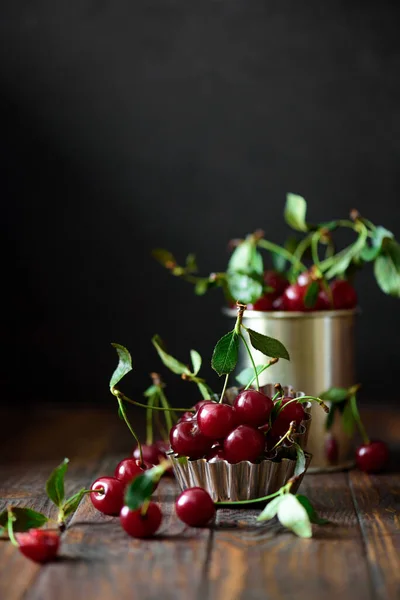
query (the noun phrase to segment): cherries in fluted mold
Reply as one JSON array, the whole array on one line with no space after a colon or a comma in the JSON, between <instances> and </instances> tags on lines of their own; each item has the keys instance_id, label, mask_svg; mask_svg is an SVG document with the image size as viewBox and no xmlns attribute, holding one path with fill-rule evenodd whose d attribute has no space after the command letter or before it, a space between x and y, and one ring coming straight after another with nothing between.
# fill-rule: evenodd
<instances>
[{"instance_id":1,"label":"cherries in fluted mold","mask_svg":"<svg viewBox=\"0 0 400 600\"><path fill-rule=\"evenodd\" d=\"M215 444L205 456L205 459L209 462L213 462L211 463L217 462L221 460L225 460L225 456L223 448L224 447L219 444Z\"/></svg>"},{"instance_id":2,"label":"cherries in fluted mold","mask_svg":"<svg viewBox=\"0 0 400 600\"><path fill-rule=\"evenodd\" d=\"M35 562L42 564L54 560L58 552L60 544L60 537L58 532L39 529L31 529L26 532L16 533L15 536L18 543L20 552L26 557Z\"/></svg>"},{"instance_id":3,"label":"cherries in fluted mold","mask_svg":"<svg viewBox=\"0 0 400 600\"><path fill-rule=\"evenodd\" d=\"M114 477L103 476L97 479L91 486L90 498L94 507L105 515L115 516L119 514L123 505L123 500L125 485L122 481Z\"/></svg>"},{"instance_id":4,"label":"cherries in fluted mold","mask_svg":"<svg viewBox=\"0 0 400 600\"><path fill-rule=\"evenodd\" d=\"M156 444L142 444L142 451L143 461L148 464L155 465L159 464L160 460L163 456ZM140 452L138 447L136 447L133 452L133 458L140 460Z\"/></svg>"},{"instance_id":5,"label":"cherries in fluted mold","mask_svg":"<svg viewBox=\"0 0 400 600\"><path fill-rule=\"evenodd\" d=\"M333 307L336 309L351 309L357 307L357 294L354 288L348 281L344 280L335 280L331 285L332 296L333 300Z\"/></svg>"},{"instance_id":6,"label":"cherries in fluted mold","mask_svg":"<svg viewBox=\"0 0 400 600\"><path fill-rule=\"evenodd\" d=\"M293 398L285 397L282 401L281 409L277 416L272 424L271 432L270 433L272 437L278 437L284 435L288 430L292 421L296 421L296 427L298 427L304 418L305 412L303 407L300 402L294 400Z\"/></svg>"},{"instance_id":7,"label":"cherries in fluted mold","mask_svg":"<svg viewBox=\"0 0 400 600\"><path fill-rule=\"evenodd\" d=\"M232 406L226 404L213 402L204 404L197 413L197 420L200 431L205 436L213 440L225 438L234 428L236 423L235 413Z\"/></svg>"},{"instance_id":8,"label":"cherries in fluted mold","mask_svg":"<svg viewBox=\"0 0 400 600\"><path fill-rule=\"evenodd\" d=\"M175 425L170 432L170 442L172 450L180 456L187 456L192 459L197 459L203 457L211 448L213 444L213 440L204 436L201 432L195 419L191 421L184 421Z\"/></svg>"},{"instance_id":9,"label":"cherries in fluted mold","mask_svg":"<svg viewBox=\"0 0 400 600\"><path fill-rule=\"evenodd\" d=\"M233 407L236 417L237 423L251 425L255 427L259 427L266 424L274 406L272 400L264 394L256 390L250 389L242 392L237 396L234 402Z\"/></svg>"},{"instance_id":10,"label":"cherries in fluted mold","mask_svg":"<svg viewBox=\"0 0 400 600\"><path fill-rule=\"evenodd\" d=\"M356 463L358 468L367 473L377 473L384 469L389 460L389 451L387 446L382 440L373 440L363 444L356 449Z\"/></svg>"},{"instance_id":11,"label":"cherries in fluted mold","mask_svg":"<svg viewBox=\"0 0 400 600\"><path fill-rule=\"evenodd\" d=\"M179 495L176 501L175 506L176 513L179 519L191 527L205 527L214 517L216 512L214 504L208 492L202 488L198 487L194 487L185 490Z\"/></svg>"},{"instance_id":12,"label":"cherries in fluted mold","mask_svg":"<svg viewBox=\"0 0 400 600\"><path fill-rule=\"evenodd\" d=\"M128 457L119 462L115 470L114 474L115 478L122 482L125 486L135 479L138 476L143 474L146 470L150 469L153 465L145 462L141 463L139 459Z\"/></svg>"},{"instance_id":13,"label":"cherries in fluted mold","mask_svg":"<svg viewBox=\"0 0 400 600\"><path fill-rule=\"evenodd\" d=\"M229 463L234 464L244 461L254 462L257 458L263 454L265 445L265 436L261 431L248 425L239 425L225 438L223 445L224 454L225 458Z\"/></svg>"},{"instance_id":14,"label":"cherries in fluted mold","mask_svg":"<svg viewBox=\"0 0 400 600\"><path fill-rule=\"evenodd\" d=\"M153 536L160 527L162 520L162 513L159 505L153 502L150 502L144 515L141 508L134 510L130 510L128 506L124 505L120 512L120 522L122 527L129 536L136 538L147 538Z\"/></svg>"}]
</instances>

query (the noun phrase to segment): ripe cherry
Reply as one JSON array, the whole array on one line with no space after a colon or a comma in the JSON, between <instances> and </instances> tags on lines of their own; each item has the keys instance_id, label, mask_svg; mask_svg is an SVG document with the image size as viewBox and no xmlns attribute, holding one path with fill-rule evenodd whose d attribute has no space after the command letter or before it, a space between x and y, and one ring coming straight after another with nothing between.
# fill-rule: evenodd
<instances>
[{"instance_id":1,"label":"ripe cherry","mask_svg":"<svg viewBox=\"0 0 400 600\"><path fill-rule=\"evenodd\" d=\"M389 451L387 446L383 441L377 440L371 440L369 443L361 445L356 450L356 464L359 469L367 473L376 473L382 470L388 462L389 458Z\"/></svg>"},{"instance_id":2,"label":"ripe cherry","mask_svg":"<svg viewBox=\"0 0 400 600\"><path fill-rule=\"evenodd\" d=\"M202 406L199 411L197 417L198 426L203 435L214 440L225 438L234 428L236 423L234 410L231 405L219 403L207 403Z\"/></svg>"},{"instance_id":3,"label":"ripe cherry","mask_svg":"<svg viewBox=\"0 0 400 600\"><path fill-rule=\"evenodd\" d=\"M272 300L273 300L282 295L285 290L289 285L289 281L287 279L283 274L276 271L270 270L264 271L264 279L265 285L273 289L268 295L270 296Z\"/></svg>"},{"instance_id":4,"label":"ripe cherry","mask_svg":"<svg viewBox=\"0 0 400 600\"><path fill-rule=\"evenodd\" d=\"M207 461L212 463L217 462L221 460L225 460L225 457L223 447L216 443L206 455L205 457Z\"/></svg>"},{"instance_id":5,"label":"ripe cherry","mask_svg":"<svg viewBox=\"0 0 400 600\"><path fill-rule=\"evenodd\" d=\"M16 533L15 536L19 545L19 549L22 554L28 558L38 563L45 563L54 559L58 552L60 544L60 537L58 533L54 531L35 529L31 529L26 532L20 533Z\"/></svg>"},{"instance_id":6,"label":"ripe cherry","mask_svg":"<svg viewBox=\"0 0 400 600\"><path fill-rule=\"evenodd\" d=\"M104 514L112 516L118 515L123 505L123 498L125 485L120 480L113 477L104 476L99 478L92 484L90 496L93 506L98 510Z\"/></svg>"},{"instance_id":7,"label":"ripe cherry","mask_svg":"<svg viewBox=\"0 0 400 600\"><path fill-rule=\"evenodd\" d=\"M208 404L212 402L212 400L202 400L198 402L197 402L194 407L195 413L197 418L197 414L200 409L203 405Z\"/></svg>"},{"instance_id":8,"label":"ripe cherry","mask_svg":"<svg viewBox=\"0 0 400 600\"><path fill-rule=\"evenodd\" d=\"M287 397L282 400L281 409L272 424L271 433L273 437L283 436L288 430L292 421L296 421L296 427L298 427L304 418L305 413L303 407L300 402L296 401L292 398Z\"/></svg>"},{"instance_id":9,"label":"ripe cherry","mask_svg":"<svg viewBox=\"0 0 400 600\"><path fill-rule=\"evenodd\" d=\"M216 512L214 504L208 492L202 488L198 487L193 487L183 491L176 500L175 507L178 518L186 524L192 527L205 527L214 517Z\"/></svg>"},{"instance_id":10,"label":"ripe cherry","mask_svg":"<svg viewBox=\"0 0 400 600\"><path fill-rule=\"evenodd\" d=\"M260 298L255 302L247 305L247 309L250 310L261 311L265 312L273 310L273 302L274 298L270 295L266 294Z\"/></svg>"},{"instance_id":11,"label":"ripe cherry","mask_svg":"<svg viewBox=\"0 0 400 600\"><path fill-rule=\"evenodd\" d=\"M312 278L310 273L309 271L305 271L301 273L300 273L297 279L297 284L302 287L306 286L306 287L312 282Z\"/></svg>"},{"instance_id":12,"label":"ripe cherry","mask_svg":"<svg viewBox=\"0 0 400 600\"><path fill-rule=\"evenodd\" d=\"M250 425L257 427L264 425L268 420L274 406L272 401L270 398L258 391L249 389L242 392L235 399L233 406L237 423Z\"/></svg>"},{"instance_id":13,"label":"ripe cherry","mask_svg":"<svg viewBox=\"0 0 400 600\"><path fill-rule=\"evenodd\" d=\"M194 412L186 411L180 417L178 421L178 422L191 421L195 418L195 414Z\"/></svg>"},{"instance_id":14,"label":"ripe cherry","mask_svg":"<svg viewBox=\"0 0 400 600\"><path fill-rule=\"evenodd\" d=\"M333 465L338 462L339 454L339 446L337 441L334 436L330 435L325 442L325 454L327 459L329 463Z\"/></svg>"},{"instance_id":15,"label":"ripe cherry","mask_svg":"<svg viewBox=\"0 0 400 600\"><path fill-rule=\"evenodd\" d=\"M132 537L139 538L147 538L152 536L157 531L161 524L162 520L162 513L158 505L154 502L150 502L144 515L141 508L134 510L130 510L128 506L123 506L120 513L120 520L122 528Z\"/></svg>"},{"instance_id":16,"label":"ripe cherry","mask_svg":"<svg viewBox=\"0 0 400 600\"><path fill-rule=\"evenodd\" d=\"M156 444L142 444L142 450L143 460L147 463L151 465L158 465L163 456ZM133 458L140 460L140 454L139 449L140 448L136 447L133 452Z\"/></svg>"},{"instance_id":17,"label":"ripe cherry","mask_svg":"<svg viewBox=\"0 0 400 600\"><path fill-rule=\"evenodd\" d=\"M225 458L229 463L234 464L243 461L248 461L253 462L263 453L265 444L265 437L263 433L257 429L248 425L240 425L232 431L224 441L223 447Z\"/></svg>"},{"instance_id":18,"label":"ripe cherry","mask_svg":"<svg viewBox=\"0 0 400 600\"><path fill-rule=\"evenodd\" d=\"M170 430L170 441L172 450L180 456L187 456L192 459L197 459L203 457L211 448L213 441L203 435L200 431L196 420L191 421L185 421L177 424Z\"/></svg>"},{"instance_id":19,"label":"ripe cherry","mask_svg":"<svg viewBox=\"0 0 400 600\"><path fill-rule=\"evenodd\" d=\"M357 294L354 288L348 281L344 280L336 280L331 284L331 288L333 300L333 305L335 309L349 309L357 307Z\"/></svg>"},{"instance_id":20,"label":"ripe cherry","mask_svg":"<svg viewBox=\"0 0 400 600\"><path fill-rule=\"evenodd\" d=\"M305 302L308 286L297 283L289 286L282 295L282 303L285 310L290 311L299 311L304 312L306 311L325 310L329 308L329 302L325 291L320 289L316 301L313 307L306 307Z\"/></svg>"},{"instance_id":21,"label":"ripe cherry","mask_svg":"<svg viewBox=\"0 0 400 600\"><path fill-rule=\"evenodd\" d=\"M114 473L115 478L122 482L125 486L129 483L139 475L143 474L146 470L152 467L152 465L148 463L141 463L139 459L129 458L124 459L118 463Z\"/></svg>"}]
</instances>

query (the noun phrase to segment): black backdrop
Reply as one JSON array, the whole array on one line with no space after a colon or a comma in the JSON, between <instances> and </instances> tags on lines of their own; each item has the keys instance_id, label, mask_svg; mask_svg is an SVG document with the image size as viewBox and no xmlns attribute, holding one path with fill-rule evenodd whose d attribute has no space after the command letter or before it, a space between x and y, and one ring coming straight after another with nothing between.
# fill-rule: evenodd
<instances>
[{"instance_id":1,"label":"black backdrop","mask_svg":"<svg viewBox=\"0 0 400 600\"><path fill-rule=\"evenodd\" d=\"M5 351L2 401L20 397L27 401L108 401L107 382L116 360L109 343L116 340L132 348L136 373L130 377L130 387L137 395L146 385L148 372L159 366L149 338L157 331L169 342L169 349L184 360L190 347L198 348L208 360L214 342L228 325L220 314L221 298L217 293L197 299L188 285L173 279L149 257L152 246L165 246L181 257L194 250L205 273L226 266L228 240L260 227L277 242L287 233L281 215L287 190L306 196L313 220L345 216L352 207L400 235L399 193L400 115L400 45L397 2L297 2L293 0L147 0L143 2L95 0L33 0L25 2L15 0L2 9L0 71L1 99L1 187L3 202L3 347ZM362 274L357 285L363 310L358 329L358 373L366 394L377 402L396 378L399 319L398 301L381 295L370 272Z\"/></svg>"}]
</instances>

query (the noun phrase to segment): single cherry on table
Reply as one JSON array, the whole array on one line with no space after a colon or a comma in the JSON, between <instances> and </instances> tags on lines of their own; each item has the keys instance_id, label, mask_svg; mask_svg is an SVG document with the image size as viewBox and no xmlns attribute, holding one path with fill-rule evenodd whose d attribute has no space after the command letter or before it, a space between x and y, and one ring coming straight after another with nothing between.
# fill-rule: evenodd
<instances>
[{"instance_id":1,"label":"single cherry on table","mask_svg":"<svg viewBox=\"0 0 400 600\"><path fill-rule=\"evenodd\" d=\"M129 536L137 538L147 538L152 536L160 527L162 520L162 513L159 505L151 501L143 515L142 508L134 510L129 509L129 507L125 505L121 510L120 515L120 522L122 527Z\"/></svg>"},{"instance_id":2,"label":"single cherry on table","mask_svg":"<svg viewBox=\"0 0 400 600\"><path fill-rule=\"evenodd\" d=\"M367 473L378 473L386 466L389 460L389 451L387 446L383 441L377 440L372 440L360 446L356 450L356 464L359 469Z\"/></svg>"},{"instance_id":3,"label":"single cherry on table","mask_svg":"<svg viewBox=\"0 0 400 600\"><path fill-rule=\"evenodd\" d=\"M90 495L91 500L94 507L105 515L114 516L119 514L123 505L123 500L125 487L124 483L115 477L103 476L93 482Z\"/></svg>"},{"instance_id":4,"label":"single cherry on table","mask_svg":"<svg viewBox=\"0 0 400 600\"><path fill-rule=\"evenodd\" d=\"M35 562L43 564L52 560L55 558L58 552L60 544L60 537L58 532L38 529L31 529L26 532L14 534L19 545L19 549L22 554Z\"/></svg>"},{"instance_id":5,"label":"single cherry on table","mask_svg":"<svg viewBox=\"0 0 400 600\"><path fill-rule=\"evenodd\" d=\"M183 491L176 500L175 507L178 518L186 524L193 527L204 527L214 518L216 511L213 501L207 491L199 487L193 487Z\"/></svg>"}]
</instances>

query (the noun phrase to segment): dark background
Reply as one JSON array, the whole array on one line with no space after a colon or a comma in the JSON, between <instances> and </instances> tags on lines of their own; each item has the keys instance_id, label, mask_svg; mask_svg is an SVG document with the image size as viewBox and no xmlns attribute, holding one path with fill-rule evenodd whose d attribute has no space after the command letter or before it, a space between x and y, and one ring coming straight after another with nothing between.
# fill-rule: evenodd
<instances>
[{"instance_id":1,"label":"dark background","mask_svg":"<svg viewBox=\"0 0 400 600\"><path fill-rule=\"evenodd\" d=\"M147 384L147 373L160 367L149 338L157 331L168 341L170 351L186 361L191 346L200 350L208 362L214 342L229 326L220 313L222 298L218 292L197 299L189 285L174 279L149 257L154 246L170 248L181 260L190 250L196 253L204 274L226 267L227 241L262 227L274 241L283 241L287 231L281 215L287 190L306 196L312 221L346 217L351 207L400 235L399 189L400 119L400 65L399 10L397 2L351 2L231 0L62 1L14 1L2 8L0 70L1 102L1 193L3 201L3 348L5 352L2 401L109 401L108 380L117 360L109 343L116 340L132 349L136 372L125 387L138 395ZM366 398L377 402L392 395L388 390L398 374L399 302L380 293L368 268L357 280L363 313L358 324L358 373ZM183 388L180 404L190 388Z\"/></svg>"}]
</instances>

